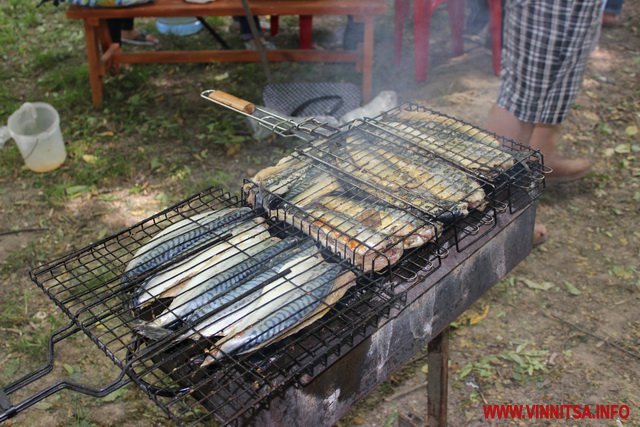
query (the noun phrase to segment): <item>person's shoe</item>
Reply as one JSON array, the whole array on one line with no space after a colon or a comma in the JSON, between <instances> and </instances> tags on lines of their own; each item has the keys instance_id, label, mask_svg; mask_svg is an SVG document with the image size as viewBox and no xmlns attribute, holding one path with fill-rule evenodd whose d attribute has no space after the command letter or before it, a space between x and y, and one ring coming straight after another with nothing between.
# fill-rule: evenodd
<instances>
[{"instance_id":1,"label":"person's shoe","mask_svg":"<svg viewBox=\"0 0 640 427\"><path fill-rule=\"evenodd\" d=\"M536 222L534 225L533 240L533 245L534 247L538 246L542 244L547 240L548 236L548 232L546 227L544 224Z\"/></svg>"},{"instance_id":2,"label":"person's shoe","mask_svg":"<svg viewBox=\"0 0 640 427\"><path fill-rule=\"evenodd\" d=\"M144 31L131 30L133 31L122 31L121 39L121 43L126 44L140 46L153 46L158 44L159 40L154 36Z\"/></svg>"},{"instance_id":3,"label":"person's shoe","mask_svg":"<svg viewBox=\"0 0 640 427\"><path fill-rule=\"evenodd\" d=\"M551 168L553 171L546 175L546 180L550 183L562 183L574 181L582 178L590 172L592 165L590 161L586 159L570 159L558 158L545 162L545 165Z\"/></svg>"}]
</instances>

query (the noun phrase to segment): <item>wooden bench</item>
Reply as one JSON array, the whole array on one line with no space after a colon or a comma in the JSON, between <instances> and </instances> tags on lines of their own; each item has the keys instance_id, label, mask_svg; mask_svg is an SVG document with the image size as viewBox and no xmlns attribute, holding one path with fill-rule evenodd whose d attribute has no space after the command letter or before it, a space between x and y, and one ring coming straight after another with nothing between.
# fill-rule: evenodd
<instances>
[{"instance_id":1,"label":"wooden bench","mask_svg":"<svg viewBox=\"0 0 640 427\"><path fill-rule=\"evenodd\" d=\"M217 0L211 3L201 4L186 3L182 0L156 0L152 3L124 8L90 8L71 6L67 9L66 16L72 19L82 19L84 23L89 73L93 105L100 106L103 98L103 84L102 77L111 69L121 64L154 63L229 62L259 62L259 55L257 51L241 50L149 51L124 52L117 43L112 43L105 20L112 18L167 17L208 16L239 16L245 14L240 0ZM280 49L267 51L268 61L303 61L353 63L362 74L362 84L363 100L371 99L372 82L374 17L385 14L386 0L250 0L250 7L254 15L295 15L309 17L315 15L353 15L356 20L363 23L364 31L363 43L357 51L335 51L304 49Z\"/></svg>"}]
</instances>

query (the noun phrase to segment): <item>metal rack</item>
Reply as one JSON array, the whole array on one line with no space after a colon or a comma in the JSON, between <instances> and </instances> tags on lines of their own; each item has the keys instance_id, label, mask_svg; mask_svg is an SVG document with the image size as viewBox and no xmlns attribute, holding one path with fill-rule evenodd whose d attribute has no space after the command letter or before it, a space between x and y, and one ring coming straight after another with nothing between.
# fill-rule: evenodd
<instances>
[{"instance_id":1,"label":"metal rack","mask_svg":"<svg viewBox=\"0 0 640 427\"><path fill-rule=\"evenodd\" d=\"M286 388L307 384L396 315L405 305L408 292L417 300L416 284L440 268L453 252L465 256L467 247L481 245L485 236L494 234L500 220L531 206L544 187L544 168L540 153L416 104L405 104L376 118L353 122L338 129L312 119L296 122L235 99L222 104L249 117L283 137L301 137L309 143L258 178L245 180L240 199L218 189L205 190L131 227L33 271L30 277L70 319L69 324L50 336L48 363L0 390L0 422L64 388L102 397L132 380L178 424L188 425L212 421L223 424L237 424L250 418ZM53 371L53 346L77 332L84 332L121 371L115 381L100 390L65 381L58 382L13 405L9 396ZM260 315L229 336L240 336L258 324L275 319L275 312L259 312L264 305L247 306L250 297L256 300L273 283L284 283L293 300L310 295L316 300L287 315L289 320L300 314L303 330L292 323L252 347L225 347L227 329L204 333L207 327L244 308ZM335 268L335 283L342 277L349 286L332 288L316 297L315 288L304 288L318 268ZM188 283L211 268L214 285L190 295ZM239 258L240 269L213 261L221 244ZM174 228L190 238L165 249L164 245ZM307 248L316 248L301 261L283 267L281 261L296 250L296 261ZM208 222L208 212L238 212L232 219ZM237 293L229 291L232 282L248 286ZM249 224L240 232L228 224ZM213 90L202 95L215 103ZM195 274L186 269L190 262L198 269ZM203 304L193 302L210 291ZM296 268L313 257L309 267ZM251 239L267 232L257 243ZM307 273L307 281L295 282Z\"/></svg>"},{"instance_id":2,"label":"metal rack","mask_svg":"<svg viewBox=\"0 0 640 427\"><path fill-rule=\"evenodd\" d=\"M371 334L389 313L392 307L403 303L383 279L374 280L364 277L350 265L326 252L316 264L329 262L358 277L357 282L337 301L325 306L330 311L301 331L260 349L242 354L224 354L223 358L206 367L201 366L206 352L217 346L214 338L200 336L195 339L176 339L181 335L197 327L186 320L167 336L160 339L150 339L140 333L141 324L170 307L170 299L152 298L144 308L133 303L137 290L148 279L183 260L192 259L218 241L219 230L208 230L211 234L207 244L196 246L182 256L133 277L125 273L128 265L144 244L162 231L187 219L197 226L204 226L194 216L203 212L241 207L239 199L218 189L208 189L123 231L39 268L31 273L32 279L70 319L69 324L52 335L49 346L49 360L42 368L2 388L0 420L8 418L64 388L95 396L103 396L133 381L177 423L187 425L211 419L223 424L231 423L267 404L269 399L285 387L307 381L329 366L365 337ZM33 394L17 404L9 403L12 394L51 372L54 364L54 346L78 331L85 333L121 371L117 379L106 387L96 390L64 380ZM272 238L291 239L297 245L310 239L288 224L267 220L260 209L250 210L251 217L263 219L255 227L267 228ZM247 246L248 259L252 259L251 247ZM205 315L215 315L215 309Z\"/></svg>"},{"instance_id":3,"label":"metal rack","mask_svg":"<svg viewBox=\"0 0 640 427\"><path fill-rule=\"evenodd\" d=\"M265 121L265 112L258 109L252 113L240 112L280 135L301 137L308 143L277 165L246 181L243 194L248 204L263 207L302 229L332 251L367 272L392 271L401 257L388 254L388 248L393 248L409 240L427 225L437 231L430 242L432 255L419 264L409 258L418 250L405 244L402 259L410 259L395 272L405 280L417 266L430 268L452 248L460 252L488 232L495 225L497 216L507 211L513 213L528 205L539 196L544 186L544 166L539 152L419 105L406 103L375 118L355 121L338 129L317 123L301 125L284 117L270 114ZM392 233L385 239L371 243L363 238L363 231L334 216L327 220L325 207L319 211L313 203L326 198L358 203L363 207L352 216L358 216L366 211L386 207L403 211L414 225L413 230L400 238ZM379 265L359 259L343 244L332 241L312 226L318 222L375 252ZM235 106L216 101L211 92L204 92L203 97L238 112ZM299 195L306 190L306 198L301 200ZM331 214L340 208L335 202ZM307 194L314 187L317 194Z\"/></svg>"}]
</instances>

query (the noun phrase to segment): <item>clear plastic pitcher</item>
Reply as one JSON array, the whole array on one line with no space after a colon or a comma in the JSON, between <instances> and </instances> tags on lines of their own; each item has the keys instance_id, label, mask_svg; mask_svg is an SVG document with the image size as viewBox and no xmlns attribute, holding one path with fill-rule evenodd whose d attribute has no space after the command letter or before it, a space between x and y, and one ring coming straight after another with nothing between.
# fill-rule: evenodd
<instances>
[{"instance_id":1,"label":"clear plastic pitcher","mask_svg":"<svg viewBox=\"0 0 640 427\"><path fill-rule=\"evenodd\" d=\"M66 157L66 152L60 128L60 121L58 113L50 104L37 102L24 104L10 116L6 127L0 128L0 146L10 138L14 139L24 160L27 167L36 172L47 172L55 169L63 163Z\"/></svg>"}]
</instances>

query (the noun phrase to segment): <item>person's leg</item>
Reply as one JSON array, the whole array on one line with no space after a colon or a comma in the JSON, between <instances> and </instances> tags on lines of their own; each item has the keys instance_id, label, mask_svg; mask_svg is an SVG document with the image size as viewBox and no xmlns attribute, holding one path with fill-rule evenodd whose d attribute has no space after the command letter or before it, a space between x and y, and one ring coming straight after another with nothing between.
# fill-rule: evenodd
<instances>
[{"instance_id":1,"label":"person's leg","mask_svg":"<svg viewBox=\"0 0 640 427\"><path fill-rule=\"evenodd\" d=\"M617 16L621 14L624 1L625 0L607 0L606 3L605 9L605 13L611 14Z\"/></svg>"},{"instance_id":2,"label":"person's leg","mask_svg":"<svg viewBox=\"0 0 640 427\"><path fill-rule=\"evenodd\" d=\"M533 124L524 122L518 119L510 112L494 103L489 113L487 126L490 131L513 140L523 145L530 145L535 126ZM537 222L534 225L533 240L534 247L545 242L548 236L548 232L543 223Z\"/></svg>"},{"instance_id":3,"label":"person's leg","mask_svg":"<svg viewBox=\"0 0 640 427\"><path fill-rule=\"evenodd\" d=\"M465 25L465 33L471 35L475 35L485 28L489 21L489 13L488 0L471 0L467 2L469 9L469 13Z\"/></svg>"},{"instance_id":4,"label":"person's leg","mask_svg":"<svg viewBox=\"0 0 640 427\"><path fill-rule=\"evenodd\" d=\"M487 125L488 129L489 130L497 134L514 140L523 145L528 145L534 128L533 124L524 122L520 120L512 113L494 103L489 113Z\"/></svg>"},{"instance_id":5,"label":"person's leg","mask_svg":"<svg viewBox=\"0 0 640 427\"><path fill-rule=\"evenodd\" d=\"M622 11L623 4L624 0L607 0L602 19L602 23L604 27L615 26L619 21L619 17Z\"/></svg>"},{"instance_id":6,"label":"person's leg","mask_svg":"<svg viewBox=\"0 0 640 427\"><path fill-rule=\"evenodd\" d=\"M113 43L117 43L120 44L121 42L122 19L107 19L107 26Z\"/></svg>"},{"instance_id":7,"label":"person's leg","mask_svg":"<svg viewBox=\"0 0 640 427\"><path fill-rule=\"evenodd\" d=\"M153 45L158 43L160 41L154 35L145 33L146 32L140 32L134 29L134 18L124 18L119 21L121 21L121 36L124 41L131 44L146 45Z\"/></svg>"},{"instance_id":8,"label":"person's leg","mask_svg":"<svg viewBox=\"0 0 640 427\"><path fill-rule=\"evenodd\" d=\"M255 44L249 23L248 19L244 16L238 16L233 18L240 24L241 37L243 40L246 48L250 50L255 50L256 48ZM271 41L265 40L258 16L254 16L254 21L257 29L260 36L261 42L265 49L271 50L276 48L275 44Z\"/></svg>"},{"instance_id":9,"label":"person's leg","mask_svg":"<svg viewBox=\"0 0 640 427\"><path fill-rule=\"evenodd\" d=\"M591 170L591 162L586 159L567 159L558 154L556 148L560 133L560 125L543 125L539 124L534 127L530 141L530 145L541 152L544 157L544 164L553 170L548 176L549 181L562 182L567 182L579 179L585 176Z\"/></svg>"},{"instance_id":10,"label":"person's leg","mask_svg":"<svg viewBox=\"0 0 640 427\"><path fill-rule=\"evenodd\" d=\"M252 39L252 35L251 30L248 19L244 16L237 16L233 18L240 24L240 30L243 40L247 41ZM254 21L259 34L262 35L262 32L259 20L257 16L254 16Z\"/></svg>"}]
</instances>

